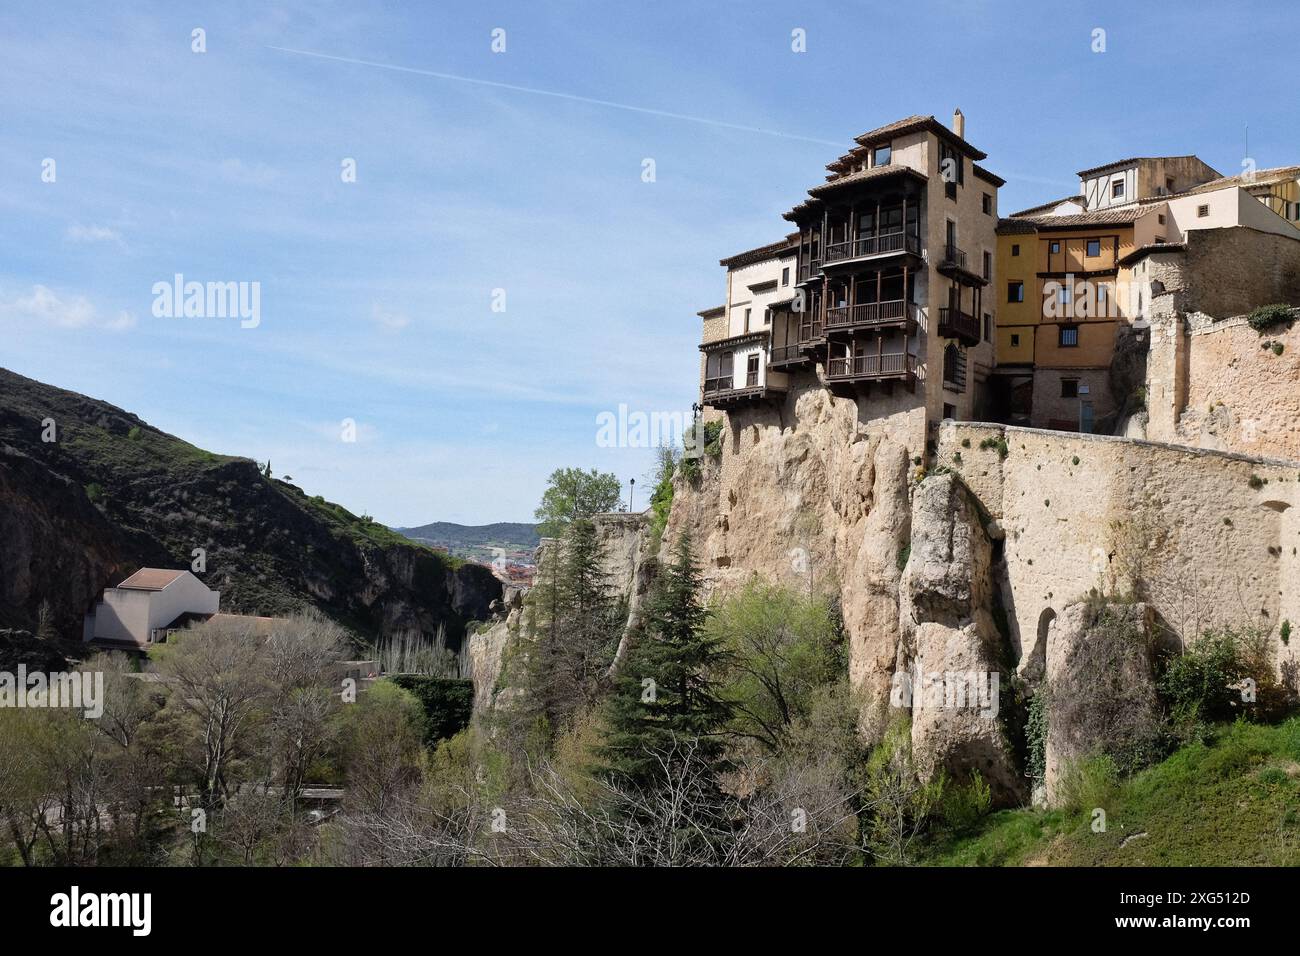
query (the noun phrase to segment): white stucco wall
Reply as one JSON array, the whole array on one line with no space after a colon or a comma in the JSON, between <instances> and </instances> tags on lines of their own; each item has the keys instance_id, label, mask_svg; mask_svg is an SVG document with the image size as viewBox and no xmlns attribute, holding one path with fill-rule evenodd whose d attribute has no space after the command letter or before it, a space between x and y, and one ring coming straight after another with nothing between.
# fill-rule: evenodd
<instances>
[{"instance_id":1,"label":"white stucco wall","mask_svg":"<svg viewBox=\"0 0 1300 956\"><path fill-rule=\"evenodd\" d=\"M83 632L84 637L115 641L132 642L143 645L148 643L151 632L170 623L183 613L214 614L219 610L220 593L209 589L190 572L186 572L164 589L157 591L122 588L107 588L93 613L93 620Z\"/></svg>"}]
</instances>

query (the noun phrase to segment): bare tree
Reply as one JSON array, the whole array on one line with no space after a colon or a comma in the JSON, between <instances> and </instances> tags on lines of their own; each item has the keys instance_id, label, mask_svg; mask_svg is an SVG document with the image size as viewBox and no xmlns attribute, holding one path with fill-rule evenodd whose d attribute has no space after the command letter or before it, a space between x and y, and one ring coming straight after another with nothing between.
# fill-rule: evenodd
<instances>
[{"instance_id":1,"label":"bare tree","mask_svg":"<svg viewBox=\"0 0 1300 956\"><path fill-rule=\"evenodd\" d=\"M251 625L239 622L210 622L186 632L159 663L160 671L171 681L170 702L196 719L201 750L202 793L206 807L216 806L229 795L228 773L251 728L274 689L268 677L263 643Z\"/></svg>"}]
</instances>

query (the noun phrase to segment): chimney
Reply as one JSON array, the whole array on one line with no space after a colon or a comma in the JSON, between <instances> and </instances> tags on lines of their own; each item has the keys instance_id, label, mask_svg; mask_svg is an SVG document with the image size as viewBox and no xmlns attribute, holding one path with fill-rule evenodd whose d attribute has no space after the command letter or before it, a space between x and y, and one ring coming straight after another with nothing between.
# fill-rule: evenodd
<instances>
[{"instance_id":1,"label":"chimney","mask_svg":"<svg viewBox=\"0 0 1300 956\"><path fill-rule=\"evenodd\" d=\"M952 125L952 130L958 138L965 139L965 120L963 112L959 108L954 110Z\"/></svg>"}]
</instances>

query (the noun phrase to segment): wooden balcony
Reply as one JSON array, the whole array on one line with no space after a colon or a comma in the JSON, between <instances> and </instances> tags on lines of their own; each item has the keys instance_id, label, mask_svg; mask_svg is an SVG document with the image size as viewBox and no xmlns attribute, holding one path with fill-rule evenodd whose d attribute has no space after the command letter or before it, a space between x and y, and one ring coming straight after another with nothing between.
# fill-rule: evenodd
<instances>
[{"instance_id":1,"label":"wooden balcony","mask_svg":"<svg viewBox=\"0 0 1300 956\"><path fill-rule=\"evenodd\" d=\"M821 260L814 259L809 262L805 262L801 263L798 269L798 275L796 284L802 284L812 282L821 278Z\"/></svg>"},{"instance_id":2,"label":"wooden balcony","mask_svg":"<svg viewBox=\"0 0 1300 956\"><path fill-rule=\"evenodd\" d=\"M953 338L958 340L969 347L977 346L981 340L981 324L978 317L950 308L939 308L938 335L943 338Z\"/></svg>"},{"instance_id":3,"label":"wooden balcony","mask_svg":"<svg viewBox=\"0 0 1300 956\"><path fill-rule=\"evenodd\" d=\"M916 330L919 323L919 311L916 305L901 299L897 300L828 308L826 316L825 327L827 334L839 331L847 331L892 328L901 328L909 335Z\"/></svg>"},{"instance_id":4,"label":"wooden balcony","mask_svg":"<svg viewBox=\"0 0 1300 956\"><path fill-rule=\"evenodd\" d=\"M845 356L831 357L827 364L827 380L833 382L903 381L910 386L914 384L916 375L916 356L912 353L899 352L895 353L869 353L851 357Z\"/></svg>"},{"instance_id":5,"label":"wooden balcony","mask_svg":"<svg viewBox=\"0 0 1300 956\"><path fill-rule=\"evenodd\" d=\"M785 368L804 364L809 361L806 351L806 346L800 343L771 347L768 366L775 368Z\"/></svg>"},{"instance_id":6,"label":"wooden balcony","mask_svg":"<svg viewBox=\"0 0 1300 956\"><path fill-rule=\"evenodd\" d=\"M784 396L786 388L759 384L756 376L724 376L715 378L705 378L702 402L708 406L723 409L751 402L759 402L769 397ZM734 384L737 380L744 382L739 387Z\"/></svg>"},{"instance_id":7,"label":"wooden balcony","mask_svg":"<svg viewBox=\"0 0 1300 956\"><path fill-rule=\"evenodd\" d=\"M873 262L905 256L920 258L920 237L914 234L900 231L864 237L827 245L822 265L824 270L832 268L847 267L863 262Z\"/></svg>"},{"instance_id":8,"label":"wooden balcony","mask_svg":"<svg viewBox=\"0 0 1300 956\"><path fill-rule=\"evenodd\" d=\"M804 349L823 344L825 337L824 325L821 316L808 313L803 313L798 332L798 345Z\"/></svg>"}]
</instances>

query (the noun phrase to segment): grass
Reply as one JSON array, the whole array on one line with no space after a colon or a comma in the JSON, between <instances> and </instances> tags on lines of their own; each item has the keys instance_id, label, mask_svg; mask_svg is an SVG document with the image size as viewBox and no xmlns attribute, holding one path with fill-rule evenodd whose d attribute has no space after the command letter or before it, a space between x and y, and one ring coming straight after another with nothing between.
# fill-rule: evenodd
<instances>
[{"instance_id":1,"label":"grass","mask_svg":"<svg viewBox=\"0 0 1300 956\"><path fill-rule=\"evenodd\" d=\"M1215 725L1204 741L1185 745L1165 760L1121 782L1106 807L1106 832L1092 832L1092 807L1076 811L1023 809L1001 811L984 818L975 828L961 833L938 833L932 838L922 862L927 865L966 866L1066 865L1075 866L1157 866L1300 865L1300 716L1270 727L1244 723Z\"/></svg>"}]
</instances>

